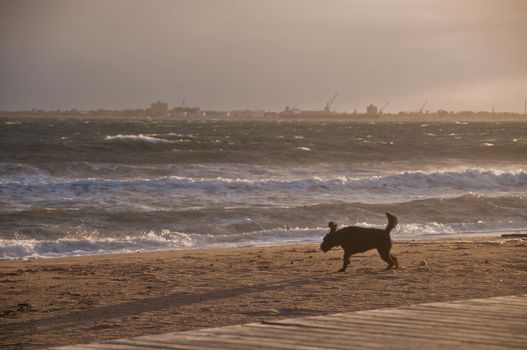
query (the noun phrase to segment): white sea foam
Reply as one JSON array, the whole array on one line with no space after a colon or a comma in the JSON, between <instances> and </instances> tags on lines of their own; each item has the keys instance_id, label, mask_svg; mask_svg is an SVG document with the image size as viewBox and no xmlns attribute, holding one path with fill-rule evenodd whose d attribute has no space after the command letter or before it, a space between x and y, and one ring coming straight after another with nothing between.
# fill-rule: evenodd
<instances>
[{"instance_id":1,"label":"white sea foam","mask_svg":"<svg viewBox=\"0 0 527 350\"><path fill-rule=\"evenodd\" d=\"M308 177L288 178L283 176L238 178L218 177L203 178L190 176L168 176L153 178L146 177L132 178L86 178L72 179L50 176L43 172L36 172L30 176L24 176L16 169L7 171L8 175L0 177L0 203L9 203L10 210L25 210L37 207L60 208L90 208L95 206L107 210L167 210L192 206L235 206L242 205L273 206L300 206L314 201L318 203L351 202L375 203L384 202L401 202L415 199L456 197L472 192L492 196L501 196L505 195L524 196L527 192L527 172L523 171L472 170L435 172L407 172L381 176L348 177L344 176L324 177ZM24 169L29 172L35 169Z\"/></svg>"},{"instance_id":2,"label":"white sea foam","mask_svg":"<svg viewBox=\"0 0 527 350\"><path fill-rule=\"evenodd\" d=\"M449 188L471 191L494 189L500 190L510 188L517 190L527 187L527 172L522 170L510 171L469 169L461 171L427 172L406 172L382 176L352 177L341 176L337 177L317 177L290 179L264 179L230 178L219 177L213 178L205 178L170 176L155 178L110 179L92 178L66 180L58 178L44 178L39 176L32 179L22 181L16 176L5 176L0 183L0 190L8 191L12 188L22 189L27 186L32 186L31 191L38 191L40 186L47 191L54 190L69 190L81 188L85 191L103 189L107 191L113 188L142 189L162 188L166 190L173 188L198 189L222 192L232 190L256 191L311 190L357 190L387 188L394 190L410 189Z\"/></svg>"},{"instance_id":3,"label":"white sea foam","mask_svg":"<svg viewBox=\"0 0 527 350\"><path fill-rule=\"evenodd\" d=\"M11 163L0 163L0 191L2 191L2 184L7 186L19 184L20 185L29 185L37 183L46 183L50 176L49 172L43 169L33 166L25 164Z\"/></svg>"},{"instance_id":4,"label":"white sea foam","mask_svg":"<svg viewBox=\"0 0 527 350\"><path fill-rule=\"evenodd\" d=\"M141 251L150 251L189 247L194 245L193 240L188 234L174 232L170 232L165 230L160 233L151 232L135 236L131 236L120 238L100 238L95 235L90 237L72 238L66 238L55 240L13 239L12 240L4 239L0 239L0 259L35 258L86 255L93 255L119 253Z\"/></svg>"},{"instance_id":5,"label":"white sea foam","mask_svg":"<svg viewBox=\"0 0 527 350\"><path fill-rule=\"evenodd\" d=\"M165 143L173 143L173 141L161 138L146 135L142 134L132 135L123 135L120 134L116 135L108 135L105 137L105 141L115 141L126 142L130 143L133 142L150 143L154 144Z\"/></svg>"},{"instance_id":6,"label":"white sea foam","mask_svg":"<svg viewBox=\"0 0 527 350\"><path fill-rule=\"evenodd\" d=\"M191 248L216 247L233 247L276 244L311 242L318 241L324 233L322 229L298 229L270 230L228 235L190 234L163 230L159 233L150 232L136 236L128 236L120 238L101 238L96 235L78 238L67 238L55 240L17 239L0 239L0 259L19 259L106 254L145 251L167 250Z\"/></svg>"},{"instance_id":7,"label":"white sea foam","mask_svg":"<svg viewBox=\"0 0 527 350\"><path fill-rule=\"evenodd\" d=\"M153 231L135 236L129 236L118 238L102 238L94 235L76 238L66 238L55 240L16 239L0 239L0 259L20 259L109 254L117 253L138 252L200 248L229 247L257 246L308 243L319 243L327 232L327 228L282 228L225 235L219 235L173 232L166 230L157 233ZM472 233L492 233L497 235L502 232L512 231L516 232L525 230L525 228L508 227L502 224L494 223L487 225L483 223L468 223L446 224L431 222L419 224L404 224L399 226L392 232L392 236L395 240L444 236ZM378 227L367 223L354 223L353 226Z\"/></svg>"}]
</instances>

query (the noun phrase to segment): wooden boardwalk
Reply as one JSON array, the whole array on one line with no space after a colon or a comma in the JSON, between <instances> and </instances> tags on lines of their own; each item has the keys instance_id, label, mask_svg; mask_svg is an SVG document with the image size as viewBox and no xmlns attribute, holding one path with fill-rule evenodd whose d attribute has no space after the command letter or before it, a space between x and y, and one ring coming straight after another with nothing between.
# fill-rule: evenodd
<instances>
[{"instance_id":1,"label":"wooden boardwalk","mask_svg":"<svg viewBox=\"0 0 527 350\"><path fill-rule=\"evenodd\" d=\"M127 339L110 340L97 343L62 347L57 349L81 350L94 349L129 350L148 349L187 349L198 350L221 349L424 349L527 349L527 295L448 302L432 303L403 307L280 320L149 336Z\"/></svg>"}]
</instances>

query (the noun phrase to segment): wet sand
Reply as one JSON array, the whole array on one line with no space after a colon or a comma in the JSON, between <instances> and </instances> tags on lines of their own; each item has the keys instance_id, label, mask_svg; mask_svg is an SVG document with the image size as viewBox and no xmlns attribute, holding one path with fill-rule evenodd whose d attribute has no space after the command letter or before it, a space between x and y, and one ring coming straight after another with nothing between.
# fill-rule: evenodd
<instances>
[{"instance_id":1,"label":"wet sand","mask_svg":"<svg viewBox=\"0 0 527 350\"><path fill-rule=\"evenodd\" d=\"M385 265L374 251L353 256L351 265L345 273L336 272L341 265L342 250L335 249L325 254L319 251L317 245L194 250L19 261L0 261L0 349L31 349L109 339L221 326L264 320L391 307L427 302L522 294L527 293L527 240L518 239L486 238L467 241L444 240L396 243L393 250L402 265L399 269L384 271Z\"/></svg>"}]
</instances>

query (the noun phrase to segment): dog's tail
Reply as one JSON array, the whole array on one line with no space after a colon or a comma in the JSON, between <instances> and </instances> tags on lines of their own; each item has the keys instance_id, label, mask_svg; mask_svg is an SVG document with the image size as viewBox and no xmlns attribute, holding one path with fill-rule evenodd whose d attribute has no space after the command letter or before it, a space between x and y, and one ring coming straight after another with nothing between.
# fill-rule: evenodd
<instances>
[{"instance_id":1,"label":"dog's tail","mask_svg":"<svg viewBox=\"0 0 527 350\"><path fill-rule=\"evenodd\" d=\"M388 224L385 230L385 232L389 234L393 228L394 228L398 225L398 221L397 217L387 212L386 213L388 220Z\"/></svg>"}]
</instances>

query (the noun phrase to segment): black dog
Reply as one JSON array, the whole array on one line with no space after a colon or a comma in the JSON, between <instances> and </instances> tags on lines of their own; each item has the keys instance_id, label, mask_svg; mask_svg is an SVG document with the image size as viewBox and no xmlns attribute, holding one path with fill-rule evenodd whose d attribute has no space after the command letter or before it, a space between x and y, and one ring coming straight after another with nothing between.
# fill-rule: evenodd
<instances>
[{"instance_id":1,"label":"black dog","mask_svg":"<svg viewBox=\"0 0 527 350\"><path fill-rule=\"evenodd\" d=\"M328 252L332 247L340 246L344 249L343 265L339 272L345 271L350 262L350 258L353 254L370 250L376 248L381 258L390 265L386 269L392 268L393 266L398 267L398 262L396 257L390 254L392 244L390 236L391 231L398 223L398 218L389 213L386 213L388 220L388 226L384 229L367 228L351 226L337 230L337 225L333 222L329 222L330 232L324 237L320 247L323 252Z\"/></svg>"}]
</instances>

